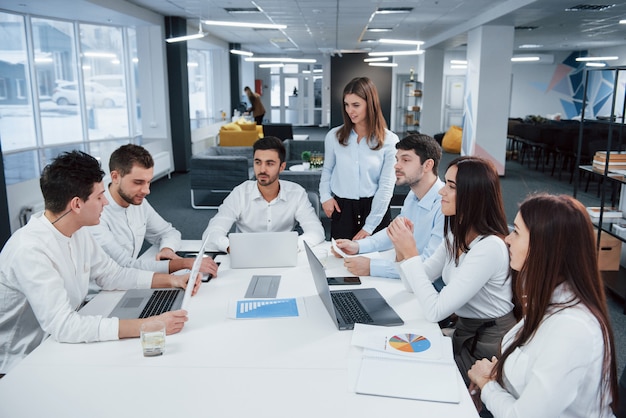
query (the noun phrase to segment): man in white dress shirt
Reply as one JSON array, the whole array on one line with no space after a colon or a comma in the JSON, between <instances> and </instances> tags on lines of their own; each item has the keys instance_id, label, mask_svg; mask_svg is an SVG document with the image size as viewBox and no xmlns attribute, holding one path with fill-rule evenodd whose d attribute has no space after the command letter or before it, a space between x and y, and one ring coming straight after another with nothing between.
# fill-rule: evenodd
<instances>
[{"instance_id":1,"label":"man in white dress shirt","mask_svg":"<svg viewBox=\"0 0 626 418\"><path fill-rule=\"evenodd\" d=\"M256 180L248 180L233 189L220 206L216 215L212 218L203 234L203 240L209 235L209 246L222 251L229 251L228 234L234 224L238 232L281 232L292 231L298 222L303 232L298 238L298 245L301 250L305 241L312 246L324 241L325 237L324 229L309 200L306 190L296 183L279 179L279 174L286 168L285 155L285 147L280 139L269 136L258 140L253 144L254 158L254 171Z\"/></svg>"},{"instance_id":2,"label":"man in white dress shirt","mask_svg":"<svg viewBox=\"0 0 626 418\"><path fill-rule=\"evenodd\" d=\"M111 153L109 164L111 182L105 190L105 195L110 204L104 208L99 225L89 228L92 233L105 252L121 265L165 273L171 273L183 269L191 269L194 258L183 258L174 253L181 245L181 234L155 211L146 198L149 193L154 170L154 159L144 147L128 143ZM158 246L158 252L155 259L137 259L145 240L152 245ZM205 257L200 268L201 272L217 276L217 266L211 257Z\"/></svg>"},{"instance_id":3,"label":"man in white dress shirt","mask_svg":"<svg viewBox=\"0 0 626 418\"><path fill-rule=\"evenodd\" d=\"M97 225L104 205L108 205L102 180L104 174L96 158L79 151L59 155L43 171L40 182L46 210L32 216L28 224L16 231L6 243L0 255L0 374L6 373L41 343L48 335L60 342L75 343L110 340L139 336L139 327L146 319L125 320L95 316L82 315L76 311L83 304L91 279L106 290L138 288L186 287L188 276L158 273L120 266L104 252L84 226ZM179 332L187 320L187 312L183 310L169 311L157 317L165 322L167 334ZM195 282L194 295L201 283L198 277Z\"/></svg>"}]
</instances>

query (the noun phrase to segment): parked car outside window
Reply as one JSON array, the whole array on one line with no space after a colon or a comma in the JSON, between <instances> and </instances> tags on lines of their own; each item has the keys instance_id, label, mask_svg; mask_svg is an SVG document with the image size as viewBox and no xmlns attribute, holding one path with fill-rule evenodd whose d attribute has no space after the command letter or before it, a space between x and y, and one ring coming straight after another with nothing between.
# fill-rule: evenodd
<instances>
[{"instance_id":1,"label":"parked car outside window","mask_svg":"<svg viewBox=\"0 0 626 418\"><path fill-rule=\"evenodd\" d=\"M99 83L91 82L85 82L85 95L87 106L94 107L101 107L110 108L124 105L126 102L126 97L125 93L115 89L109 89ZM58 106L75 105L79 104L79 95L78 84L75 82L59 82L53 92L52 99Z\"/></svg>"}]
</instances>

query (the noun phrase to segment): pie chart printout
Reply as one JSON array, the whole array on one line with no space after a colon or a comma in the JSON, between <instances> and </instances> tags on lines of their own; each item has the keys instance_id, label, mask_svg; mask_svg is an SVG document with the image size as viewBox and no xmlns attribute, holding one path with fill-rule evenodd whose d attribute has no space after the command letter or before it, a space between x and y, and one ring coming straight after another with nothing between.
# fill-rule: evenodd
<instances>
[{"instance_id":1,"label":"pie chart printout","mask_svg":"<svg viewBox=\"0 0 626 418\"><path fill-rule=\"evenodd\" d=\"M431 343L426 337L416 334L407 333L409 334L403 334L395 335L389 339L389 345L393 348L400 351L410 353L416 353L423 352L427 350L431 347Z\"/></svg>"}]
</instances>

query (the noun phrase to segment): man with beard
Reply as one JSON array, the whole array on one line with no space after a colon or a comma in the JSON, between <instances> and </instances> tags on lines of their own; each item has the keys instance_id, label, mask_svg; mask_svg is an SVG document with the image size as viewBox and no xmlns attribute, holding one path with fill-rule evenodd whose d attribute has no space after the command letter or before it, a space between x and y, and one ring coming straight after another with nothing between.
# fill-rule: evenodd
<instances>
[{"instance_id":1,"label":"man with beard","mask_svg":"<svg viewBox=\"0 0 626 418\"><path fill-rule=\"evenodd\" d=\"M184 269L191 269L195 258L183 258L174 253L181 246L181 233L159 215L145 198L150 192L150 184L153 178L154 160L145 148L132 144L127 144L114 151L111 155L109 163L111 182L105 190L105 195L110 204L104 208L99 224L90 228L93 235L107 254L122 266L160 272L169 273ZM137 258L145 240L159 248L155 260ZM216 276L217 266L211 257L204 257L199 271Z\"/></svg>"},{"instance_id":2,"label":"man with beard","mask_svg":"<svg viewBox=\"0 0 626 418\"><path fill-rule=\"evenodd\" d=\"M437 171L442 153L441 147L432 137L422 134L413 134L404 138L396 144L396 162L395 167L396 185L408 185L411 189L404 201L400 216L407 218L415 225L413 233L420 255L424 259L430 256L440 244L443 239L444 216L441 211L441 197L438 192L445 185L438 177ZM382 258L371 259L363 256L346 258L343 263L351 273L358 276L371 276L395 278L400 278L399 273L393 260ZM360 240L353 240L341 239L337 240L338 247L348 254L361 254L392 249L393 245L387 234L386 228L371 236Z\"/></svg>"},{"instance_id":3,"label":"man with beard","mask_svg":"<svg viewBox=\"0 0 626 418\"><path fill-rule=\"evenodd\" d=\"M283 232L292 231L298 222L303 232L298 239L298 245L301 250L305 241L312 246L324 241L325 237L324 229L309 200L307 193L303 187L295 183L279 179L279 175L286 167L285 157L286 151L282 141L276 137L268 136L258 140L253 144L255 180L248 180L234 188L218 209L218 213L212 218L203 234L203 240L209 235L209 244L222 251L229 251L229 241L227 235L234 223L237 232Z\"/></svg>"}]
</instances>

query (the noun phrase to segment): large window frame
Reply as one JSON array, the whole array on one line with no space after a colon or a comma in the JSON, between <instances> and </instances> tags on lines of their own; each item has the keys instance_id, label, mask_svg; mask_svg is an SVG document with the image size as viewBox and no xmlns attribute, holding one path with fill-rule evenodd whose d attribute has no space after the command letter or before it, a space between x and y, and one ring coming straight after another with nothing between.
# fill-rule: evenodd
<instances>
[{"instance_id":1,"label":"large window frame","mask_svg":"<svg viewBox=\"0 0 626 418\"><path fill-rule=\"evenodd\" d=\"M142 143L141 115L137 93L137 49L134 28L111 25L104 25L0 11L0 24L10 26L14 37L21 42L10 51L23 57L16 65L0 55L0 65L4 60L4 68L24 66L15 73L0 74L4 84L3 95L0 110L0 140L2 144L6 184L10 185L38 178L42 170L59 152L78 149L100 158L124 143ZM117 103L102 99L94 100L97 94L110 97L111 86L100 90L100 84L94 86L93 71L87 78L83 51L96 42L83 40L85 26L90 26L99 37L108 32L120 34L115 38L117 63L107 63L109 67L119 65L119 71L115 72L123 81L123 90L116 93ZM77 90L73 96L74 105L64 104L65 108L51 102L50 74L43 74L41 64L42 55L53 60L49 68L56 72L61 68L71 66L75 78L66 82L75 84ZM63 33L53 26L71 26L71 34L66 35L71 40L71 59L66 55L63 62L59 61L60 53L53 48L43 53L38 31L33 32L33 20L39 25L50 21L50 29L63 38ZM49 120L51 107L56 112L55 117L62 118L70 114L79 118L80 126L74 135L46 141L43 125L49 127ZM21 136L11 128L11 115L17 114L31 128L20 131ZM94 123L99 117L105 130L94 135ZM64 129L62 120L54 129Z\"/></svg>"}]
</instances>

